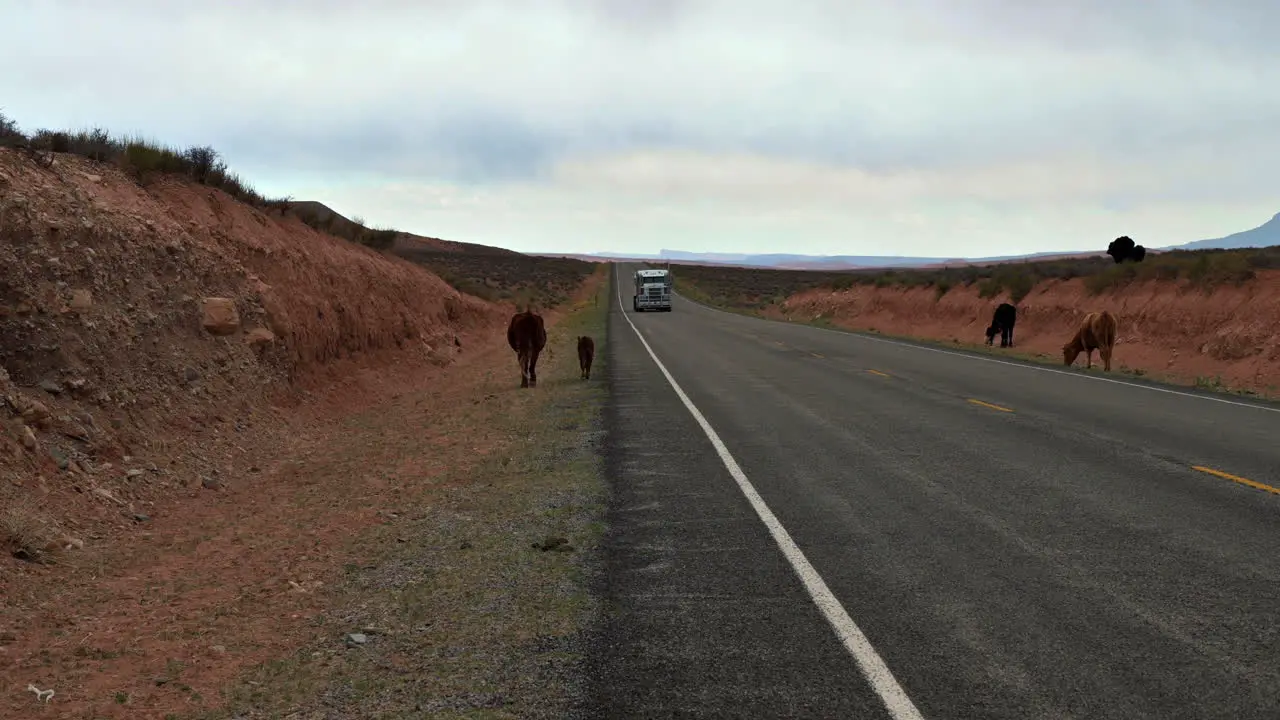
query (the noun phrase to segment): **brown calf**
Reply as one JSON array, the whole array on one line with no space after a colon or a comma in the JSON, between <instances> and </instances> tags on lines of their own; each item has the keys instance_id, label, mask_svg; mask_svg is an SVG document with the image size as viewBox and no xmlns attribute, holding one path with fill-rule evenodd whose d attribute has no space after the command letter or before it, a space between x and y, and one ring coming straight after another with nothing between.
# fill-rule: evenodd
<instances>
[{"instance_id":1,"label":"brown calf","mask_svg":"<svg viewBox=\"0 0 1280 720\"><path fill-rule=\"evenodd\" d=\"M579 336L577 342L577 347L582 379L589 379L591 366L594 354L594 342L592 338L588 336Z\"/></svg>"},{"instance_id":2,"label":"brown calf","mask_svg":"<svg viewBox=\"0 0 1280 720\"><path fill-rule=\"evenodd\" d=\"M1087 367L1091 368L1092 353L1096 348L1100 353L1106 371L1111 371L1111 359L1116 337L1118 324L1116 318L1109 312L1104 310L1100 312L1091 312L1084 317L1072 340L1063 346L1064 364L1071 366L1082 350L1087 353Z\"/></svg>"},{"instance_id":3,"label":"brown calf","mask_svg":"<svg viewBox=\"0 0 1280 720\"><path fill-rule=\"evenodd\" d=\"M536 365L539 354L545 346L547 337L542 317L530 310L513 315L508 328L507 337L510 348L516 352L521 371L521 388L537 387Z\"/></svg>"}]
</instances>

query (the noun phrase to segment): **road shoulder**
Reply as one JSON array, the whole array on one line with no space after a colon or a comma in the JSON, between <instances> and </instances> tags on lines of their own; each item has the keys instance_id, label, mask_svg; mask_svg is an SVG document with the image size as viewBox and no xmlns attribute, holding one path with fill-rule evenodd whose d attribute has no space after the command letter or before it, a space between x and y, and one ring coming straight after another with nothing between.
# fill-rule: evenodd
<instances>
[{"instance_id":1,"label":"road shoulder","mask_svg":"<svg viewBox=\"0 0 1280 720\"><path fill-rule=\"evenodd\" d=\"M609 284L602 281L593 295L548 328L548 345L540 360L538 388L520 390L517 365L506 346L495 349L485 366L454 382L348 420L348 440L314 462L340 465L367 476L378 489L375 522L343 548L343 572L328 585L301 583L297 592L320 594L311 640L293 654L258 664L227 689L223 708L190 717L561 717L582 685L581 635L598 611L587 585L602 527L604 488L599 454L608 367L602 350ZM592 334L598 345L591 380L580 380L575 337Z\"/></svg>"},{"instance_id":2,"label":"road shoulder","mask_svg":"<svg viewBox=\"0 0 1280 720\"><path fill-rule=\"evenodd\" d=\"M886 717L884 708L811 599L698 425L656 367L616 306L610 321L610 384L605 459L610 488L600 574L594 579L594 594L601 598L602 614L588 651L591 685L572 718L667 717L690 714L733 717ZM677 316L652 314L655 323Z\"/></svg>"}]
</instances>

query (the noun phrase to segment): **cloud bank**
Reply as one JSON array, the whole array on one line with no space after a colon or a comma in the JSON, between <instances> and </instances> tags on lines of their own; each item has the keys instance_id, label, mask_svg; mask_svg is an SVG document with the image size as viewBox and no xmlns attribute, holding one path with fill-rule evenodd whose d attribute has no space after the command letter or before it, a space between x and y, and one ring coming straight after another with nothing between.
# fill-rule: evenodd
<instances>
[{"instance_id":1,"label":"cloud bank","mask_svg":"<svg viewBox=\"0 0 1280 720\"><path fill-rule=\"evenodd\" d=\"M661 247L714 251L973 256L1067 249L1099 249L1124 233L1150 248L1224 234L1259 224L1280 210L1280 178L1268 158L1280 157L1279 47L1269 35L1280 19L1280 7L1254 2L1073 2L1054 5L983 0L753 2L600 0L340 3L332 0L204 3L0 0L0 14L13 29L0 49L0 66L25 70L0 76L0 107L26 128L99 125L177 143L210 143L265 192L319 199L347 214L425 234L533 251L655 251Z\"/></svg>"}]
</instances>

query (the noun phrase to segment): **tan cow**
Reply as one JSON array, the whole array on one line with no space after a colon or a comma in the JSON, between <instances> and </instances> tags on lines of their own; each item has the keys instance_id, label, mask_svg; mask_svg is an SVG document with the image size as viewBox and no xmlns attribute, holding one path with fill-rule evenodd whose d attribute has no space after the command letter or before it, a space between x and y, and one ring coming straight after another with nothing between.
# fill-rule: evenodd
<instances>
[{"instance_id":1,"label":"tan cow","mask_svg":"<svg viewBox=\"0 0 1280 720\"><path fill-rule=\"evenodd\" d=\"M1118 323L1114 315L1104 310L1099 312L1091 312L1084 317L1072 340L1063 346L1064 365L1071 366L1081 351L1087 352L1087 367L1092 368L1092 353L1095 349L1099 351L1106 371L1110 371L1112 353L1116 339Z\"/></svg>"}]
</instances>

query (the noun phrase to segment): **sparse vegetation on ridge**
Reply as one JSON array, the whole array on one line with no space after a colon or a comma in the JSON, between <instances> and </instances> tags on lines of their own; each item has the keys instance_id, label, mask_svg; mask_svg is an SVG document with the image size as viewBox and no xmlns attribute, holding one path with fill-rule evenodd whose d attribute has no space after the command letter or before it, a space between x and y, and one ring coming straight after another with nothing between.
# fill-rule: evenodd
<instances>
[{"instance_id":1,"label":"sparse vegetation on ridge","mask_svg":"<svg viewBox=\"0 0 1280 720\"><path fill-rule=\"evenodd\" d=\"M1242 249L1180 250L1148 254L1143 263L1117 263L1105 256L1010 263L996 265L917 269L819 271L692 265L672 266L677 290L714 304L748 310L762 310L798 292L813 289L843 290L859 285L887 288L934 287L939 299L953 288L977 285L980 297L990 300L1006 292L1016 304L1045 281L1081 278L1087 291L1096 295L1144 280L1183 281L1187 287L1207 290L1222 285L1239 285L1253 279L1258 270L1280 268L1280 246Z\"/></svg>"},{"instance_id":2,"label":"sparse vegetation on ridge","mask_svg":"<svg viewBox=\"0 0 1280 720\"><path fill-rule=\"evenodd\" d=\"M162 174L184 176L200 184L219 189L236 199L258 209L283 215L292 213L315 230L379 250L388 250L402 233L396 229L365 226L363 222L347 221L334 213L323 219L314 213L297 212L292 197L268 198L259 193L243 178L231 171L218 152L210 146L194 146L184 149L174 148L140 136L114 136L102 128L77 131L39 129L29 134L22 131L15 122L0 112L0 147L25 149L43 164L50 164L58 153L73 154L99 162L115 164L144 186Z\"/></svg>"},{"instance_id":3,"label":"sparse vegetation on ridge","mask_svg":"<svg viewBox=\"0 0 1280 720\"><path fill-rule=\"evenodd\" d=\"M493 302L510 301L522 307L530 303L541 308L555 307L566 301L597 268L599 264L568 258L535 257L512 252L508 254L470 254L405 248L396 250L395 254L424 266L461 292Z\"/></svg>"}]
</instances>

